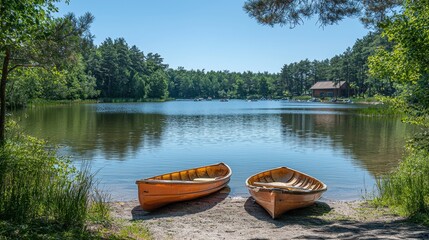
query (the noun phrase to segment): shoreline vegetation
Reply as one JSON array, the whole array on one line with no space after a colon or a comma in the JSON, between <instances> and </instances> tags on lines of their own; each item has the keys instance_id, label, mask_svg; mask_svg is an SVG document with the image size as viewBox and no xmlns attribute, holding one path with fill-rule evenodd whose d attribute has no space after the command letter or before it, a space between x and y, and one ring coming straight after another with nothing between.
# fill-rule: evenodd
<instances>
[{"instance_id":1,"label":"shoreline vegetation","mask_svg":"<svg viewBox=\"0 0 429 240\"><path fill-rule=\"evenodd\" d=\"M7 125L7 140L0 149L0 239L21 239L62 238L62 234L72 235L78 238L85 235L86 221L90 221L103 223L109 219L108 195L98 189L95 174L91 172L90 165L86 162L78 169L72 166L69 159L58 156L56 148L44 141L24 134L15 122L9 121Z\"/></svg>"},{"instance_id":2,"label":"shoreline vegetation","mask_svg":"<svg viewBox=\"0 0 429 240\"><path fill-rule=\"evenodd\" d=\"M384 103L378 99L374 97L360 98L338 98L335 102L328 98L313 98L310 96L294 96L296 97L278 98L268 98L270 99L262 98L164 98L107 98L85 99L63 100L59 100L37 99L31 100L27 105L31 106L34 105L46 105L75 104L83 103L81 104L90 103L118 103L141 102L157 102L180 101L210 101L233 100L256 100L254 101L275 100L273 101L285 100L295 102L314 102L337 103L354 103L372 105L383 105ZM21 107L26 107L24 106L18 106Z\"/></svg>"}]
</instances>

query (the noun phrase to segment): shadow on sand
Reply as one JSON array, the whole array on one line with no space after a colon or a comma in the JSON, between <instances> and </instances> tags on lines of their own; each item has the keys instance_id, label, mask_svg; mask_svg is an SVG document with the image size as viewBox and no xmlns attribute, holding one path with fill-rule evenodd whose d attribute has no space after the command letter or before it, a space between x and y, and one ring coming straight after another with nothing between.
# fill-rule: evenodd
<instances>
[{"instance_id":1,"label":"shadow on sand","mask_svg":"<svg viewBox=\"0 0 429 240\"><path fill-rule=\"evenodd\" d=\"M350 220L339 220L320 225L315 228L311 234L305 234L298 237L300 239L323 239L319 236L335 236L340 239L355 239L359 238L372 239L429 239L429 232L427 227L416 225L404 219L387 222L381 219L378 221L361 222Z\"/></svg>"},{"instance_id":2,"label":"shadow on sand","mask_svg":"<svg viewBox=\"0 0 429 240\"><path fill-rule=\"evenodd\" d=\"M246 212L254 217L259 220L269 222L277 226L278 227L282 227L291 223L295 224L298 222L302 225L318 225L323 224L328 222L317 217L330 212L332 210L330 206L326 203L322 202L317 202L313 205L308 207L303 208L289 211L285 213L276 219L272 219L270 215L251 197L249 197L244 205Z\"/></svg>"},{"instance_id":3,"label":"shadow on sand","mask_svg":"<svg viewBox=\"0 0 429 240\"><path fill-rule=\"evenodd\" d=\"M360 206L341 203L317 202L312 206L287 212L274 221L268 213L251 198L243 199L229 198L227 189L222 191L199 199L167 205L153 212L147 212L136 206L131 210L133 220L148 220L150 224L150 230L154 232L159 239L171 238L176 239L200 239L205 234L215 234L221 239L334 239L429 239L429 228L410 223L405 219L388 215L371 215L371 209L360 212L354 208ZM196 231L201 235L192 235ZM368 217L364 215L368 212Z\"/></svg>"},{"instance_id":4,"label":"shadow on sand","mask_svg":"<svg viewBox=\"0 0 429 240\"><path fill-rule=\"evenodd\" d=\"M160 208L150 212L145 211L139 206L134 207L131 212L133 220L144 220L158 218L170 217L174 217L206 211L212 208L227 198L231 189L228 186L217 192L210 195L193 200L181 202L173 203Z\"/></svg>"},{"instance_id":5,"label":"shadow on sand","mask_svg":"<svg viewBox=\"0 0 429 240\"><path fill-rule=\"evenodd\" d=\"M304 234L294 238L301 239L326 239L328 235L334 238L349 239L353 239L365 236L366 239L382 239L388 236L399 236L400 239L429 239L429 228L411 223L405 219L398 219L386 222L383 218L375 221L359 221L348 219L324 219L322 216L329 213L334 210L326 202L317 202L311 206L286 212L277 219L272 219L270 215L250 196L244 204L246 212L260 221L268 222L274 225L278 228L289 227L296 225L303 226L311 230Z\"/></svg>"}]
</instances>

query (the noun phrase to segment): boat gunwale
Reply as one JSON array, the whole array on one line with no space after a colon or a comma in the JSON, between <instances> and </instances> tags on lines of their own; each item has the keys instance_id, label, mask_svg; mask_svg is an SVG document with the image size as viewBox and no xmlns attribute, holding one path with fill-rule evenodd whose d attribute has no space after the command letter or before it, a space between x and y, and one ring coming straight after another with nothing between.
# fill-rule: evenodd
<instances>
[{"instance_id":1,"label":"boat gunwale","mask_svg":"<svg viewBox=\"0 0 429 240\"><path fill-rule=\"evenodd\" d=\"M218 182L223 181L230 178L232 174L232 169L226 164L222 162L219 163L210 165L207 165L194 168L180 170L178 171L166 173L159 175L153 176L148 178L137 180L136 179L136 184L140 184L144 183L149 184L157 184L161 183L166 184L186 184L184 185L193 184L199 185L206 184L210 184ZM175 173L185 171L194 170L205 167L210 167L219 166L217 165L221 165L225 166L228 170L228 174L225 176L209 181L204 181L182 180L157 180L151 179L149 178L153 178L167 174Z\"/></svg>"},{"instance_id":2,"label":"boat gunwale","mask_svg":"<svg viewBox=\"0 0 429 240\"><path fill-rule=\"evenodd\" d=\"M257 187L252 185L248 185L249 190L251 190L257 192L271 192L276 191L280 192L284 194L299 195L308 195L317 193L321 192L325 192L327 189L316 190L312 190L305 192L301 191L289 190L277 188L271 188Z\"/></svg>"},{"instance_id":3,"label":"boat gunwale","mask_svg":"<svg viewBox=\"0 0 429 240\"><path fill-rule=\"evenodd\" d=\"M279 167L263 171L252 175L246 179L246 185L248 189L257 192L261 191L266 192L272 192L274 191L288 194L299 195L306 195L318 193L327 191L327 185L318 179L309 175L288 167L282 166L283 167ZM296 172L305 176L310 177L322 184L323 187L321 189L304 191L289 190L281 188L271 187L256 186L252 184L249 183L250 179L255 176L266 172L281 169L283 168Z\"/></svg>"}]
</instances>

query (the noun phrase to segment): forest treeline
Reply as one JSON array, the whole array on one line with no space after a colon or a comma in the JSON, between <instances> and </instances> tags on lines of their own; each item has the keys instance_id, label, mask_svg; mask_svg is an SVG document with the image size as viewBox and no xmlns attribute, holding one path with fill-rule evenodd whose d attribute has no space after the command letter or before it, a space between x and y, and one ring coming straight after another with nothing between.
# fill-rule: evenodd
<instances>
[{"instance_id":1,"label":"forest treeline","mask_svg":"<svg viewBox=\"0 0 429 240\"><path fill-rule=\"evenodd\" d=\"M310 88L316 81L347 81L353 90L354 94L359 96L392 95L395 91L394 85L387 80L371 78L368 74L368 58L379 46L388 47L387 41L378 34L371 32L342 53L329 59L311 61L307 59L297 62L286 64L276 73L215 71L195 70L188 70L181 67L174 69L169 68L160 55L156 53L145 53L136 46L130 46L124 38L113 39L108 38L99 45L95 45L92 38L87 36L81 40L79 51L75 53L60 65L48 69L42 68L20 68L11 75L7 91L8 103L15 106L21 106L34 99L61 100L112 98L138 99L195 98L203 97L222 98L280 98L305 95L310 94Z\"/></svg>"}]
</instances>

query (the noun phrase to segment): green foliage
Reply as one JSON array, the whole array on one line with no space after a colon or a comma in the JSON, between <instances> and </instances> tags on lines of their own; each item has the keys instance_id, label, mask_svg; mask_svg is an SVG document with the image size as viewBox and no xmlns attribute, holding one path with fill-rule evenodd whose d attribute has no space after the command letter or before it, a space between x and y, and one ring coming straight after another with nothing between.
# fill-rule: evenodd
<instances>
[{"instance_id":1,"label":"green foliage","mask_svg":"<svg viewBox=\"0 0 429 240\"><path fill-rule=\"evenodd\" d=\"M159 54L150 53L146 55L135 46L130 47L123 38L113 40L108 38L98 47L93 45L90 37L82 37L80 41L85 47L79 52L72 54L70 64L65 63L50 71L40 69L20 71L13 75L13 81L8 88L9 95L8 99L12 105L23 105L28 101L35 98L52 99L82 99L93 98L99 95L104 99L150 99L211 97L216 98L280 98L310 94L309 88L317 81L332 80L332 81L347 80L353 89L352 93L362 96L366 94L373 95L378 93L389 95L393 94L395 90L390 81L384 83L367 76L367 57L372 54L377 46L386 45L386 41L377 34L370 33L362 39L357 40L354 46L343 53L332 58L320 61L313 61L305 60L298 62L284 65L280 74L258 73L247 72L239 73L224 71L185 70L185 68L169 69ZM72 16L68 16L70 22L77 25L77 20Z\"/></svg>"},{"instance_id":2,"label":"green foliage","mask_svg":"<svg viewBox=\"0 0 429 240\"><path fill-rule=\"evenodd\" d=\"M25 106L32 100L36 99L55 100L70 100L89 99L98 96L98 91L95 90L95 78L84 73L84 67L83 63L80 59L76 64L71 64L67 66L62 71L55 68L49 70L41 68L26 68L20 69L11 74L9 79L10 83L7 87L7 101L10 106Z\"/></svg>"},{"instance_id":3,"label":"green foliage","mask_svg":"<svg viewBox=\"0 0 429 240\"><path fill-rule=\"evenodd\" d=\"M152 239L152 237L148 230L140 225L141 221L136 221L138 222L134 222L130 225L125 226L118 232L116 236L119 238L123 238L140 239Z\"/></svg>"},{"instance_id":4,"label":"green foliage","mask_svg":"<svg viewBox=\"0 0 429 240\"><path fill-rule=\"evenodd\" d=\"M40 78L44 76L41 73L39 76L37 69L30 69L26 71L22 69L18 69L9 77L10 84L8 84L6 89L7 95L7 102L9 106L18 107L24 106L32 99L40 97L42 88Z\"/></svg>"},{"instance_id":5,"label":"green foliage","mask_svg":"<svg viewBox=\"0 0 429 240\"><path fill-rule=\"evenodd\" d=\"M125 40L121 38L114 40L107 38L98 48L94 47L86 57L87 69L87 74L92 75L96 78L97 88L101 93L101 97L106 98L124 99L165 98L169 96L173 98L195 98L199 97L226 98L280 98L310 94L309 88L316 82L328 80L335 81L346 80L352 87L352 93L360 96L377 94L392 95L396 90L391 81L383 81L367 75L367 59L375 50L379 46L391 47L378 33L370 33L362 39L358 39L352 48L347 49L344 53L322 61L313 61L305 60L295 63L285 64L280 74L258 73L246 72L240 73L225 71L186 70L180 67L176 70L168 69L159 55L150 53L146 56L135 46L129 47ZM168 76L167 84L165 80L165 72Z\"/></svg>"},{"instance_id":6,"label":"green foliage","mask_svg":"<svg viewBox=\"0 0 429 240\"><path fill-rule=\"evenodd\" d=\"M377 96L370 98L353 99L353 102L358 103L360 103L364 102L368 104L372 104L368 107L364 108L360 108L356 110L357 113L369 116L380 116L384 117L399 116L399 117L404 116L404 114L401 110L397 108L397 103L396 105L397 100L396 98L377 95ZM373 104L370 103L372 102Z\"/></svg>"},{"instance_id":7,"label":"green foliage","mask_svg":"<svg viewBox=\"0 0 429 240\"><path fill-rule=\"evenodd\" d=\"M429 54L429 31L428 27L429 17L429 6L428 1L405 1L405 11L401 14L396 15L382 25L384 30L383 35L395 44L392 49L384 48L379 49L376 55L371 57L369 61L371 75L377 78L386 79L397 84L399 91L397 105L402 108L407 115L407 121L411 123L429 127L429 96L427 93L429 90L429 61L427 57Z\"/></svg>"},{"instance_id":8,"label":"green foliage","mask_svg":"<svg viewBox=\"0 0 429 240\"><path fill-rule=\"evenodd\" d=\"M251 98L279 98L283 97L282 93L277 91L277 86L279 78L278 74L260 73L245 72L241 73L225 71L211 71L207 72L199 70L186 70L183 68L178 68L177 70L169 69L168 72L169 82L168 86L169 96L173 98L181 98L185 99L201 97L224 98L238 98L242 99Z\"/></svg>"},{"instance_id":9,"label":"green foliage","mask_svg":"<svg viewBox=\"0 0 429 240\"><path fill-rule=\"evenodd\" d=\"M0 10L2 14L0 16L1 27L0 36L0 45L2 48L7 47L19 47L26 44L31 40L35 33L39 33L44 30L49 24L50 19L49 17L52 12L56 12L57 10L54 4L61 1L59 0L8 0L6 1L2 1L0 5Z\"/></svg>"},{"instance_id":10,"label":"green foliage","mask_svg":"<svg viewBox=\"0 0 429 240\"><path fill-rule=\"evenodd\" d=\"M320 65L318 61L314 61L313 64L307 59L302 61L289 64L285 64L282 69L281 76L281 81L282 91L287 91L291 93L295 96L299 96L301 95L308 94L310 88L314 83L318 81L316 77L320 77L319 80L327 80L325 76L321 76L320 72L318 76L316 76L316 68L325 67L326 61L322 61Z\"/></svg>"},{"instance_id":11,"label":"green foliage","mask_svg":"<svg viewBox=\"0 0 429 240\"><path fill-rule=\"evenodd\" d=\"M384 30L383 34L394 44L392 48L380 48L375 55L369 58L370 74L375 77L393 82L397 85L398 93L392 104L406 115L406 121L423 128L410 142L408 154L396 171L381 179L378 185L380 196L375 201L380 204L385 204L395 209L400 213L424 223L429 224L429 147L427 130L429 126L429 77L429 61L427 57L429 53L429 31L428 27L429 17L429 1L416 1L406 0L404 4L404 12L395 15L381 25Z\"/></svg>"},{"instance_id":12,"label":"green foliage","mask_svg":"<svg viewBox=\"0 0 429 240\"><path fill-rule=\"evenodd\" d=\"M98 48L94 48L89 55L87 61L87 72L95 77L97 88L100 92L101 97L106 98L133 98L137 99L146 98L166 98L168 95L167 89L168 89L167 77L165 71L168 65L162 64L163 60L159 54L148 53L146 57L136 46L129 47L125 40L121 38L114 40L107 38Z\"/></svg>"},{"instance_id":13,"label":"green foliage","mask_svg":"<svg viewBox=\"0 0 429 240\"><path fill-rule=\"evenodd\" d=\"M316 60L313 61L305 60L284 65L281 71L280 79L275 86L275 90L279 96L281 91L286 91L291 95L296 96L310 94L309 90L313 84L319 81L347 81L351 89L350 94L357 96L372 96L379 94L389 96L393 95L396 90L392 82L377 78L371 77L367 75L368 67L367 58L380 46L391 47L385 38L381 37L379 33L370 33L362 39L357 40L352 48L348 48L344 53L335 56L330 59L320 61Z\"/></svg>"},{"instance_id":14,"label":"green foliage","mask_svg":"<svg viewBox=\"0 0 429 240\"><path fill-rule=\"evenodd\" d=\"M399 213L406 216L415 217L421 217L426 216L426 220L429 220L429 161L427 161L429 155L427 151L419 150L410 150L409 154L401 163L397 170L379 180L378 183L379 196L374 200L376 204L386 205L394 209Z\"/></svg>"},{"instance_id":15,"label":"green foliage","mask_svg":"<svg viewBox=\"0 0 429 240\"><path fill-rule=\"evenodd\" d=\"M366 25L373 25L384 19L387 14L400 5L401 2L396 0L365 0L367 1L351 0L336 1L330 0L313 0L309 1L287 0L247 0L244 6L244 10L252 17L262 24L266 24L271 26L276 25L289 25L292 27L303 23L303 19L309 19L314 16L318 17L318 21L322 26L336 23L347 17L353 17L360 16L362 22Z\"/></svg>"},{"instance_id":16,"label":"green foliage","mask_svg":"<svg viewBox=\"0 0 429 240\"><path fill-rule=\"evenodd\" d=\"M24 67L42 67L51 68L55 65L59 69L67 62L71 60L75 52L82 47L83 38L90 39L89 27L94 18L91 14L87 13L79 19L75 18L73 14L69 14L63 18L53 18L52 13L58 12L55 4L61 0L9 0L0 2L0 53L2 57L1 66L0 95L0 144L3 145L5 141L6 105L6 86L8 85L9 75L15 70ZM26 100L21 94L19 101Z\"/></svg>"},{"instance_id":17,"label":"green foliage","mask_svg":"<svg viewBox=\"0 0 429 240\"><path fill-rule=\"evenodd\" d=\"M148 87L148 91L146 97L151 98L158 98L163 99L167 98L168 94L168 79L166 74L163 70L159 69L153 73L149 76L147 81Z\"/></svg>"},{"instance_id":18,"label":"green foliage","mask_svg":"<svg viewBox=\"0 0 429 240\"><path fill-rule=\"evenodd\" d=\"M293 100L296 100L305 101L309 100L313 97L310 96L297 96L293 97Z\"/></svg>"},{"instance_id":19,"label":"green foliage","mask_svg":"<svg viewBox=\"0 0 429 240\"><path fill-rule=\"evenodd\" d=\"M60 73L65 76L65 92L66 96L59 99L67 99L71 100L84 99L93 99L99 95L99 91L96 90L96 79L92 76L85 73L86 66L83 60L81 55L77 55L76 58L75 63L71 65L65 67L65 69ZM46 95L45 93L44 98L47 99L53 99L51 95Z\"/></svg>"},{"instance_id":20,"label":"green foliage","mask_svg":"<svg viewBox=\"0 0 429 240\"><path fill-rule=\"evenodd\" d=\"M64 229L60 225L51 223L49 224L39 222L26 224L20 224L13 222L4 221L0 220L0 240L7 239L32 240L38 239L43 240L77 240L75 239L84 240L129 240L134 239L145 240L149 240L153 239L147 228L139 223L142 221L137 221L130 224L117 221L112 224L112 226L105 226L93 225L91 229L83 231L79 228Z\"/></svg>"},{"instance_id":21,"label":"green foliage","mask_svg":"<svg viewBox=\"0 0 429 240\"><path fill-rule=\"evenodd\" d=\"M41 222L23 223L19 223L8 221L0 220L0 239L9 239L32 240L36 239L45 240L53 240L62 239L66 240L85 239L102 239L101 234L93 233L88 231L84 231L80 228L72 228L64 229L61 225L53 223Z\"/></svg>"},{"instance_id":22,"label":"green foliage","mask_svg":"<svg viewBox=\"0 0 429 240\"><path fill-rule=\"evenodd\" d=\"M21 223L30 223L36 221L52 222L66 228L83 226L88 217L94 199L92 194L95 186L94 175L90 173L88 166L84 166L81 170L74 169L67 159L58 158L55 150L44 141L20 133L13 122L8 131L9 136L5 144L0 150L0 218ZM99 206L105 204L102 197L96 194L95 206L99 214L106 216L107 211Z\"/></svg>"},{"instance_id":23,"label":"green foliage","mask_svg":"<svg viewBox=\"0 0 429 240\"><path fill-rule=\"evenodd\" d=\"M414 135L413 139L409 140L408 143L409 147L412 149L424 151L429 152L429 129L425 128L421 128L419 132Z\"/></svg>"},{"instance_id":24,"label":"green foliage","mask_svg":"<svg viewBox=\"0 0 429 240\"><path fill-rule=\"evenodd\" d=\"M104 224L107 225L109 224L111 220L110 215L110 207L106 202L110 201L110 195L96 188L93 188L92 199L88 213L88 218L91 222Z\"/></svg>"},{"instance_id":25,"label":"green foliage","mask_svg":"<svg viewBox=\"0 0 429 240\"><path fill-rule=\"evenodd\" d=\"M402 113L396 110L388 105L375 105L377 106L372 106L365 108L361 108L357 110L356 110L358 114L360 114L368 116L378 116L387 117L396 116L394 115L402 116Z\"/></svg>"},{"instance_id":26,"label":"green foliage","mask_svg":"<svg viewBox=\"0 0 429 240\"><path fill-rule=\"evenodd\" d=\"M61 70L63 65L73 61L73 54L82 50L85 41L92 37L89 32L89 28L94 18L91 14L87 13L77 19L73 14L69 14L62 18L53 18L52 13L58 12L55 3L62 1L60 0L10 0L2 2L0 6L2 14L0 16L1 27L0 36L0 51L2 58L1 64L4 64L2 71L3 80L7 80L7 75L19 68L24 67L44 67L49 68L55 66Z\"/></svg>"},{"instance_id":27,"label":"green foliage","mask_svg":"<svg viewBox=\"0 0 429 240\"><path fill-rule=\"evenodd\" d=\"M38 106L44 105L42 106L59 105L70 105L78 103L78 104L85 103L92 103L90 104L96 103L99 101L97 100L54 100L38 99L34 99L29 102L29 106L40 105Z\"/></svg>"}]
</instances>

